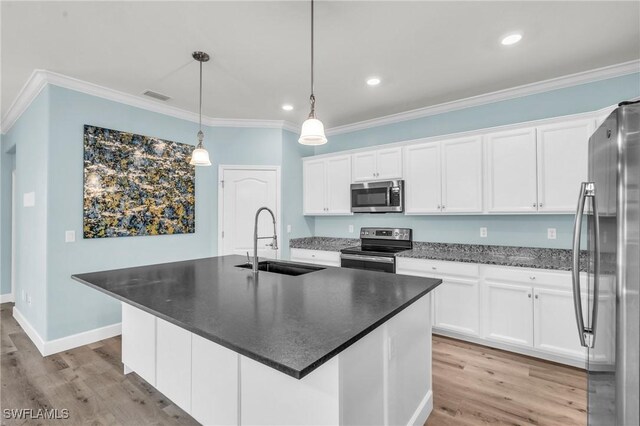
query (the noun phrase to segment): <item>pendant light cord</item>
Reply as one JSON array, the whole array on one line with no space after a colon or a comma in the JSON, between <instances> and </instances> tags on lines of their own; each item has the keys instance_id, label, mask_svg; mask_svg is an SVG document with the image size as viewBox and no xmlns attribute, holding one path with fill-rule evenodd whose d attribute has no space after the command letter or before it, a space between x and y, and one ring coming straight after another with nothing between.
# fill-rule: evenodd
<instances>
[{"instance_id":1,"label":"pendant light cord","mask_svg":"<svg viewBox=\"0 0 640 426\"><path fill-rule=\"evenodd\" d=\"M199 61L200 78L199 79L199 121L198 144L198 148L202 148L203 140L204 136L202 130L201 131L202 115L202 61Z\"/></svg>"},{"instance_id":2,"label":"pendant light cord","mask_svg":"<svg viewBox=\"0 0 640 426\"><path fill-rule=\"evenodd\" d=\"M311 97L310 95L311 110L308 118L315 118L315 107L314 84L314 0L311 0Z\"/></svg>"}]
</instances>

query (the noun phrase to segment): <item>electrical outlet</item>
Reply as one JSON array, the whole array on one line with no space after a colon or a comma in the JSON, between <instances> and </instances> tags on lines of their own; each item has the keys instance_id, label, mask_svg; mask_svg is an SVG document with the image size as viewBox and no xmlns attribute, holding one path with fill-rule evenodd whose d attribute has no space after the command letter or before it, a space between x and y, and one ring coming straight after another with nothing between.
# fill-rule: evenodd
<instances>
[{"instance_id":1,"label":"electrical outlet","mask_svg":"<svg viewBox=\"0 0 640 426\"><path fill-rule=\"evenodd\" d=\"M487 227L481 227L480 230L480 237L482 238L486 238L488 234L488 230Z\"/></svg>"},{"instance_id":2,"label":"electrical outlet","mask_svg":"<svg viewBox=\"0 0 640 426\"><path fill-rule=\"evenodd\" d=\"M291 225L287 225L287 233L291 233L292 229L292 226Z\"/></svg>"},{"instance_id":3,"label":"electrical outlet","mask_svg":"<svg viewBox=\"0 0 640 426\"><path fill-rule=\"evenodd\" d=\"M354 225L349 225L348 227L349 233L353 233L354 231Z\"/></svg>"},{"instance_id":4,"label":"electrical outlet","mask_svg":"<svg viewBox=\"0 0 640 426\"><path fill-rule=\"evenodd\" d=\"M23 207L34 207L35 205L35 192L30 192L28 193L24 193L23 196Z\"/></svg>"},{"instance_id":5,"label":"electrical outlet","mask_svg":"<svg viewBox=\"0 0 640 426\"><path fill-rule=\"evenodd\" d=\"M547 231L547 238L550 239L554 240L557 238L556 229L557 228L548 228Z\"/></svg>"},{"instance_id":6,"label":"electrical outlet","mask_svg":"<svg viewBox=\"0 0 640 426\"><path fill-rule=\"evenodd\" d=\"M65 230L65 241L66 243L70 243L75 242L75 231L71 230L67 230L66 232Z\"/></svg>"}]
</instances>

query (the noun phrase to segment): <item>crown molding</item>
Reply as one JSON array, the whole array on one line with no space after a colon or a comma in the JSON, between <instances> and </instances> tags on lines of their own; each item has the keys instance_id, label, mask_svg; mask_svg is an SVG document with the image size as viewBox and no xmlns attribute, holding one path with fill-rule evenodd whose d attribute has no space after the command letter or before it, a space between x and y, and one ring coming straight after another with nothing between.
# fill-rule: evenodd
<instances>
[{"instance_id":1,"label":"crown molding","mask_svg":"<svg viewBox=\"0 0 640 426\"><path fill-rule=\"evenodd\" d=\"M199 119L198 114L153 100L126 93L57 73L47 70L35 69L7 111L1 122L0 131L4 134L11 128L47 84L56 86L76 91L134 107L192 122L198 123ZM225 119L202 116L202 123L207 126L216 127L256 128L297 129L294 125L283 120L237 119Z\"/></svg>"},{"instance_id":2,"label":"crown molding","mask_svg":"<svg viewBox=\"0 0 640 426\"><path fill-rule=\"evenodd\" d=\"M327 136L337 135L380 126L397 123L410 120L481 105L545 92L620 76L640 72L640 59L586 71L510 88L462 99L385 116L330 128L326 132Z\"/></svg>"}]
</instances>

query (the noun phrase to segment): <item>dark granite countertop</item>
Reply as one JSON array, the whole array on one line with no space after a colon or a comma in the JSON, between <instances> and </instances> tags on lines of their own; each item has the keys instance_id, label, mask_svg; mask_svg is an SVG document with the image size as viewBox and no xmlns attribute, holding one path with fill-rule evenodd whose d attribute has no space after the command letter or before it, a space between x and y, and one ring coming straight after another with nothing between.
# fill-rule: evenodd
<instances>
[{"instance_id":1,"label":"dark granite countertop","mask_svg":"<svg viewBox=\"0 0 640 426\"><path fill-rule=\"evenodd\" d=\"M508 246L478 245L472 244L455 244L420 242L414 242L414 249L398 253L400 257L449 261L531 268L557 270L571 270L572 256L571 250L563 249L535 248ZM344 248L360 244L358 239L344 238L314 237L291 239L290 248L298 248L316 250L339 251ZM581 254L581 265L584 269L588 263L585 250Z\"/></svg>"},{"instance_id":2,"label":"dark granite countertop","mask_svg":"<svg viewBox=\"0 0 640 426\"><path fill-rule=\"evenodd\" d=\"M330 267L300 276L289 276L261 271L256 282L250 270L234 267L247 261L241 255L224 256L98 272L73 275L73 279L141 309L293 377L300 379L363 337L440 284L439 280L360 270Z\"/></svg>"},{"instance_id":3,"label":"dark granite countertop","mask_svg":"<svg viewBox=\"0 0 640 426\"><path fill-rule=\"evenodd\" d=\"M360 239L356 238L343 238L321 237L305 237L299 238L291 239L289 243L290 248L332 251L339 251L345 248L357 246L360 246Z\"/></svg>"}]
</instances>

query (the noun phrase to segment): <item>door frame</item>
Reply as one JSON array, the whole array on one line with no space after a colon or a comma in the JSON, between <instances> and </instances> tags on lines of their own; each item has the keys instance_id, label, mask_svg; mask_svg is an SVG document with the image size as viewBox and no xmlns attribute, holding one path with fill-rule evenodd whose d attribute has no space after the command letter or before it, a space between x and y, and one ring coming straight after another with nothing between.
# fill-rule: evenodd
<instances>
[{"instance_id":1,"label":"door frame","mask_svg":"<svg viewBox=\"0 0 640 426\"><path fill-rule=\"evenodd\" d=\"M11 280L11 293L10 297L12 302L16 302L16 283L17 261L17 235L16 196L16 171L14 168L11 173L11 225L11 263L10 268Z\"/></svg>"},{"instance_id":2,"label":"door frame","mask_svg":"<svg viewBox=\"0 0 640 426\"><path fill-rule=\"evenodd\" d=\"M218 167L218 222L218 226L217 230L218 238L218 251L217 255L221 255L223 244L222 232L223 228L224 199L222 183L225 170L235 170L248 171L252 170L261 171L276 171L276 203L277 207L276 218L276 227L278 234L278 249L276 252L276 259L281 259L281 250L284 240L283 236L281 218L282 213L281 190L281 166L277 165L226 165L220 164Z\"/></svg>"}]
</instances>

